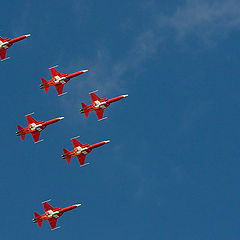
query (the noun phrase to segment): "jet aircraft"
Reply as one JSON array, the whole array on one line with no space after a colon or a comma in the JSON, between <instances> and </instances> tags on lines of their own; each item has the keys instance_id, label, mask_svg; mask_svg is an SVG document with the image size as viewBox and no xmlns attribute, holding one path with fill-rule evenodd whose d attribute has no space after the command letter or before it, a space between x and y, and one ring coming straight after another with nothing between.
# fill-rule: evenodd
<instances>
[{"instance_id":1,"label":"jet aircraft","mask_svg":"<svg viewBox=\"0 0 240 240\"><path fill-rule=\"evenodd\" d=\"M46 93L48 92L50 86L55 86L56 89L58 93L58 96L63 95L62 93L64 85L65 84L69 81L70 81L70 79L80 75L88 71L89 70L83 70L70 74L60 74L54 67L58 67L56 66L52 67L50 68L52 79L48 81L41 77L42 83L40 86L41 89L44 88Z\"/></svg>"},{"instance_id":2,"label":"jet aircraft","mask_svg":"<svg viewBox=\"0 0 240 240\"><path fill-rule=\"evenodd\" d=\"M61 227L57 227L56 229L56 224L59 217L60 217L66 212L74 209L80 206L82 204L75 204L71 206L64 208L54 208L47 202L51 200L49 200L44 202L43 203L45 213L42 215L37 214L39 213L34 212L35 217L33 220L34 223L38 223L38 226L41 227L42 223L44 220L48 220L52 230L54 230Z\"/></svg>"},{"instance_id":3,"label":"jet aircraft","mask_svg":"<svg viewBox=\"0 0 240 240\"><path fill-rule=\"evenodd\" d=\"M7 49L13 45L13 44L26 38L32 36L29 34L25 35L12 39L8 38L3 39L5 38L0 37L0 57L2 61L6 59L6 53Z\"/></svg>"},{"instance_id":4,"label":"jet aircraft","mask_svg":"<svg viewBox=\"0 0 240 240\"><path fill-rule=\"evenodd\" d=\"M31 133L33 137L35 143L39 142L40 132L45 129L48 125L55 123L65 118L63 117L56 118L48 121L36 121L33 117L29 116L34 113L32 113L27 115L26 116L28 124L28 127L24 128L23 128L19 125L17 126L19 131L16 132L17 137L18 136L21 136L21 139L24 140L25 136L27 133Z\"/></svg>"},{"instance_id":5,"label":"jet aircraft","mask_svg":"<svg viewBox=\"0 0 240 240\"><path fill-rule=\"evenodd\" d=\"M122 95L111 99L103 98L102 99L97 96L94 92L99 91L97 90L95 91L90 93L91 99L92 100L92 104L88 106L84 103L80 104L82 105L82 110L81 108L80 112L85 114L86 118L88 117L90 111L96 110L95 111L97 115L98 119L98 120L102 120L103 118L104 109L108 107L111 103L115 102L127 97L129 95Z\"/></svg>"},{"instance_id":6,"label":"jet aircraft","mask_svg":"<svg viewBox=\"0 0 240 240\"><path fill-rule=\"evenodd\" d=\"M78 159L81 166L87 165L89 163L85 164L84 165L85 161L86 155L92 151L92 149L99 147L105 144L110 142L110 140L100 142L92 145L86 144L82 144L77 140L76 139L77 137L73 138L72 137L72 141L74 148L74 150L70 151L64 148L63 151L64 151L64 155L62 155L62 158L67 160L68 163L70 163L71 159L71 157L77 156Z\"/></svg>"}]
</instances>

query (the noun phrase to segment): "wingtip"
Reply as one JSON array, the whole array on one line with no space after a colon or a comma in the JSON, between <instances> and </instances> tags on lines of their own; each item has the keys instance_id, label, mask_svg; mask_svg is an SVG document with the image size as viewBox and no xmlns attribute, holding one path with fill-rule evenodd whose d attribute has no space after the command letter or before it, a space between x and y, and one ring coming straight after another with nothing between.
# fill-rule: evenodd
<instances>
[{"instance_id":1,"label":"wingtip","mask_svg":"<svg viewBox=\"0 0 240 240\"><path fill-rule=\"evenodd\" d=\"M27 114L26 113L25 117L35 114L35 112L32 112Z\"/></svg>"},{"instance_id":2,"label":"wingtip","mask_svg":"<svg viewBox=\"0 0 240 240\"><path fill-rule=\"evenodd\" d=\"M25 37L30 37L32 35L30 34L26 34Z\"/></svg>"},{"instance_id":3,"label":"wingtip","mask_svg":"<svg viewBox=\"0 0 240 240\"><path fill-rule=\"evenodd\" d=\"M65 118L64 117L60 117L57 119L61 120Z\"/></svg>"},{"instance_id":4,"label":"wingtip","mask_svg":"<svg viewBox=\"0 0 240 240\"><path fill-rule=\"evenodd\" d=\"M60 66L58 65L54 65L54 66L48 68L50 71L52 68L56 68Z\"/></svg>"},{"instance_id":5,"label":"wingtip","mask_svg":"<svg viewBox=\"0 0 240 240\"><path fill-rule=\"evenodd\" d=\"M41 202L44 203L51 201L51 199L48 199L48 200Z\"/></svg>"},{"instance_id":6,"label":"wingtip","mask_svg":"<svg viewBox=\"0 0 240 240\"><path fill-rule=\"evenodd\" d=\"M70 139L71 140L79 138L81 136L77 135L79 136L76 136Z\"/></svg>"},{"instance_id":7,"label":"wingtip","mask_svg":"<svg viewBox=\"0 0 240 240\"><path fill-rule=\"evenodd\" d=\"M98 90L98 89L91 92L89 92L89 94L94 93L100 91Z\"/></svg>"},{"instance_id":8,"label":"wingtip","mask_svg":"<svg viewBox=\"0 0 240 240\"><path fill-rule=\"evenodd\" d=\"M109 140L103 142L108 143L111 141Z\"/></svg>"},{"instance_id":9,"label":"wingtip","mask_svg":"<svg viewBox=\"0 0 240 240\"><path fill-rule=\"evenodd\" d=\"M88 72L88 70L82 70L83 73Z\"/></svg>"},{"instance_id":10,"label":"wingtip","mask_svg":"<svg viewBox=\"0 0 240 240\"><path fill-rule=\"evenodd\" d=\"M75 204L76 207L78 207L82 205L81 203L79 204Z\"/></svg>"},{"instance_id":11,"label":"wingtip","mask_svg":"<svg viewBox=\"0 0 240 240\"><path fill-rule=\"evenodd\" d=\"M124 95L121 95L125 98L128 97L128 94Z\"/></svg>"}]
</instances>

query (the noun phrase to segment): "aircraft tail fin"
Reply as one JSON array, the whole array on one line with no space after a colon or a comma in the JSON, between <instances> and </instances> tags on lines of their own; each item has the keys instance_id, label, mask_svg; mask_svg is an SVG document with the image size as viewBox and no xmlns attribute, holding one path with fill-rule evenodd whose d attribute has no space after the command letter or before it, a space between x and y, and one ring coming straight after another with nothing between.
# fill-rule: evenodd
<instances>
[{"instance_id":1,"label":"aircraft tail fin","mask_svg":"<svg viewBox=\"0 0 240 240\"><path fill-rule=\"evenodd\" d=\"M35 218L37 222L39 227L41 227L42 223L41 217L38 213L34 212Z\"/></svg>"},{"instance_id":2,"label":"aircraft tail fin","mask_svg":"<svg viewBox=\"0 0 240 240\"><path fill-rule=\"evenodd\" d=\"M82 109L86 117L87 118L89 114L89 112L87 108L87 105L85 103L81 103L82 107Z\"/></svg>"},{"instance_id":3,"label":"aircraft tail fin","mask_svg":"<svg viewBox=\"0 0 240 240\"><path fill-rule=\"evenodd\" d=\"M16 127L18 127L19 133L20 135L22 140L26 139L25 138L26 133L25 135L24 130L20 125L19 125ZM18 133L17 134L18 136Z\"/></svg>"},{"instance_id":4,"label":"aircraft tail fin","mask_svg":"<svg viewBox=\"0 0 240 240\"><path fill-rule=\"evenodd\" d=\"M44 88L45 92L47 93L49 89L49 88L47 80L46 80L43 78L41 78L42 82L42 86L41 84L42 88Z\"/></svg>"},{"instance_id":5,"label":"aircraft tail fin","mask_svg":"<svg viewBox=\"0 0 240 240\"><path fill-rule=\"evenodd\" d=\"M71 160L71 156L69 151L68 150L64 148L63 151L64 151L64 155L68 163L69 164Z\"/></svg>"}]
</instances>

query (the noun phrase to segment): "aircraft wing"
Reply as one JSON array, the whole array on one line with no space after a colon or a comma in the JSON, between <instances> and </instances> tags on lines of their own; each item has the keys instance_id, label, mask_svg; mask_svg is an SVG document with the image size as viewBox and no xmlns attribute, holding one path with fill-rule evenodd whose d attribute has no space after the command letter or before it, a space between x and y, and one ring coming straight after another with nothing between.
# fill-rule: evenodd
<instances>
[{"instance_id":1,"label":"aircraft wing","mask_svg":"<svg viewBox=\"0 0 240 240\"><path fill-rule=\"evenodd\" d=\"M96 113L99 120L101 120L103 118L104 110L105 109L99 109L94 111L96 112Z\"/></svg>"},{"instance_id":2,"label":"aircraft wing","mask_svg":"<svg viewBox=\"0 0 240 240\"><path fill-rule=\"evenodd\" d=\"M45 212L50 211L48 210L53 210L53 207L49 204L47 202L43 202L43 204Z\"/></svg>"},{"instance_id":3,"label":"aircraft wing","mask_svg":"<svg viewBox=\"0 0 240 240\"><path fill-rule=\"evenodd\" d=\"M84 165L85 160L86 156L85 154L80 154L82 155L77 155L77 157L81 166Z\"/></svg>"},{"instance_id":4,"label":"aircraft wing","mask_svg":"<svg viewBox=\"0 0 240 240\"><path fill-rule=\"evenodd\" d=\"M33 131L35 132L31 132L32 136L33 136L34 142L38 142L39 140L40 135L40 131Z\"/></svg>"},{"instance_id":5,"label":"aircraft wing","mask_svg":"<svg viewBox=\"0 0 240 240\"><path fill-rule=\"evenodd\" d=\"M55 87L58 93L58 95L61 95L63 91L64 84L57 84L59 85L55 85Z\"/></svg>"},{"instance_id":6,"label":"aircraft wing","mask_svg":"<svg viewBox=\"0 0 240 240\"><path fill-rule=\"evenodd\" d=\"M0 56L1 60L4 60L6 56L6 49L2 49L1 51L0 49Z\"/></svg>"},{"instance_id":7,"label":"aircraft wing","mask_svg":"<svg viewBox=\"0 0 240 240\"><path fill-rule=\"evenodd\" d=\"M101 100L96 94L92 92L93 93L90 93L91 98L92 102L94 102L98 100Z\"/></svg>"},{"instance_id":8,"label":"aircraft wing","mask_svg":"<svg viewBox=\"0 0 240 240\"><path fill-rule=\"evenodd\" d=\"M29 115L26 116L28 124L37 123L37 121Z\"/></svg>"},{"instance_id":9,"label":"aircraft wing","mask_svg":"<svg viewBox=\"0 0 240 240\"><path fill-rule=\"evenodd\" d=\"M60 78L61 75L56 69L52 68L50 69L51 73L53 79L55 76L59 76Z\"/></svg>"},{"instance_id":10,"label":"aircraft wing","mask_svg":"<svg viewBox=\"0 0 240 240\"><path fill-rule=\"evenodd\" d=\"M56 228L57 218L50 218L52 219L48 219L50 225L52 229L55 229Z\"/></svg>"},{"instance_id":11,"label":"aircraft wing","mask_svg":"<svg viewBox=\"0 0 240 240\"><path fill-rule=\"evenodd\" d=\"M73 137L72 141L74 148L79 146L82 147L83 146L79 141L74 138Z\"/></svg>"}]
</instances>

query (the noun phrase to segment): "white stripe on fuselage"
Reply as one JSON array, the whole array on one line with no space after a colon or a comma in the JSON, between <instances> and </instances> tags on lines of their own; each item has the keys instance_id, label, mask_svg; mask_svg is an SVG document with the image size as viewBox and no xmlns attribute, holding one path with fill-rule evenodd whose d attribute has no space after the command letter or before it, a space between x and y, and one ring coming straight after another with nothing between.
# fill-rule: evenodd
<instances>
[{"instance_id":1,"label":"white stripe on fuselage","mask_svg":"<svg viewBox=\"0 0 240 240\"><path fill-rule=\"evenodd\" d=\"M47 212L47 216L50 217L59 218L59 214L58 216L59 212L58 211L52 212L54 211L50 210L48 211Z\"/></svg>"},{"instance_id":2,"label":"white stripe on fuselage","mask_svg":"<svg viewBox=\"0 0 240 240\"><path fill-rule=\"evenodd\" d=\"M96 104L94 105L96 108L100 108L105 109L106 108L105 104L107 103L105 102L101 102L97 100L98 101L93 102Z\"/></svg>"},{"instance_id":3,"label":"white stripe on fuselage","mask_svg":"<svg viewBox=\"0 0 240 240\"><path fill-rule=\"evenodd\" d=\"M8 47L8 42L4 42L0 41L0 48L2 48L7 49Z\"/></svg>"},{"instance_id":4,"label":"white stripe on fuselage","mask_svg":"<svg viewBox=\"0 0 240 240\"><path fill-rule=\"evenodd\" d=\"M87 151L84 151L88 149L86 148L82 148L79 146L77 147L76 148L75 153L79 154L82 153L86 155L87 153Z\"/></svg>"},{"instance_id":5,"label":"white stripe on fuselage","mask_svg":"<svg viewBox=\"0 0 240 240\"><path fill-rule=\"evenodd\" d=\"M54 82L56 83L60 83L59 82L63 84L67 82L65 82L66 78L64 77L62 77L62 78L58 76L55 76Z\"/></svg>"},{"instance_id":6,"label":"white stripe on fuselage","mask_svg":"<svg viewBox=\"0 0 240 240\"><path fill-rule=\"evenodd\" d=\"M31 130L35 130L42 131L42 127L41 129L42 125L42 124L35 125L37 124L33 123L31 125L30 123L30 128Z\"/></svg>"}]
</instances>

